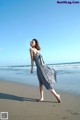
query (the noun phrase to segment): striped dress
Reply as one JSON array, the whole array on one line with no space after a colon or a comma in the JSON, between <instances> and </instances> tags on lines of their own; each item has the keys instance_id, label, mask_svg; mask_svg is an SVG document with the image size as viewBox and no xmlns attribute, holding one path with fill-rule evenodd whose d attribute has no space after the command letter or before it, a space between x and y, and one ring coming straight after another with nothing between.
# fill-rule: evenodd
<instances>
[{"instance_id":1,"label":"striped dress","mask_svg":"<svg viewBox=\"0 0 80 120\"><path fill-rule=\"evenodd\" d=\"M40 86L41 85L43 85L47 88L45 89L51 90L49 89L53 89L53 86L56 81L56 73L54 69L47 66L44 62L42 55L39 53L38 53L34 56L34 60L37 67L37 74Z\"/></svg>"}]
</instances>

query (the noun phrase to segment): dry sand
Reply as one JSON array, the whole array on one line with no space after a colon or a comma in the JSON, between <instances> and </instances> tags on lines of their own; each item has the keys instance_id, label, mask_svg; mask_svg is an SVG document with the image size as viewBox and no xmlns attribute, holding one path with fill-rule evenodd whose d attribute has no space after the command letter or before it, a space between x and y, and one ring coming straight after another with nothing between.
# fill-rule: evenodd
<instances>
[{"instance_id":1,"label":"dry sand","mask_svg":"<svg viewBox=\"0 0 80 120\"><path fill-rule=\"evenodd\" d=\"M53 95L48 91L44 89L44 95L45 101L43 102L37 102L36 99L39 99L39 88L37 87L15 83L10 82L6 82L0 81L0 112L8 112L8 120L80 120L80 96L78 95L71 94L68 92L63 92L57 91L61 96L62 101L61 103L57 103L57 101Z\"/></svg>"}]
</instances>

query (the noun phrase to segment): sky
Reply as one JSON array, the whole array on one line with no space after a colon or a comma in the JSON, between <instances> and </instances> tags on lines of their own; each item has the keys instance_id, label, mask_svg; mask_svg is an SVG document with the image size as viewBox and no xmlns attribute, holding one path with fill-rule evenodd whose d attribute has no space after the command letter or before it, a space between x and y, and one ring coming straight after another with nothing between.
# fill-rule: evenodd
<instances>
[{"instance_id":1,"label":"sky","mask_svg":"<svg viewBox=\"0 0 80 120\"><path fill-rule=\"evenodd\" d=\"M52 64L70 62L80 62L80 3L78 4L71 4L65 3L67 4L61 4L57 3L57 0L5 0L0 0L0 66L9 65L30 65L30 55L29 51L30 45L30 41L34 38L38 39L39 43L41 47L41 53L46 64ZM58 1L62 1L60 0L58 0Z\"/></svg>"}]
</instances>

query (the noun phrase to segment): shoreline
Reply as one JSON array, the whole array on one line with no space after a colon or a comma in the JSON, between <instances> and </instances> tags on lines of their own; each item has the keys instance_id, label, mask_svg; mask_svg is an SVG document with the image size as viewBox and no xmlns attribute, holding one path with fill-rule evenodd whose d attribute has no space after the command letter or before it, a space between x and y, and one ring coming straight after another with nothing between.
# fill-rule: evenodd
<instances>
[{"instance_id":1,"label":"shoreline","mask_svg":"<svg viewBox=\"0 0 80 120\"><path fill-rule=\"evenodd\" d=\"M67 92L57 90L57 91L61 96L62 101L61 103L57 103L57 101L53 95L48 91L44 88L44 95L45 101L43 102L37 102L36 99L39 99L40 95L39 92L39 88L37 86L33 86L29 85L10 82L4 81L0 81L0 112L8 112L8 116L10 120L20 120L24 119L31 120L53 120L51 119L60 120L71 120L80 119L80 96L73 94L71 94Z\"/></svg>"},{"instance_id":2,"label":"shoreline","mask_svg":"<svg viewBox=\"0 0 80 120\"><path fill-rule=\"evenodd\" d=\"M1 82L4 83L8 83L20 85L28 87L29 86L35 88L35 87L39 88L39 85L37 81L37 84L27 83L15 81L6 80L2 79L4 80L0 80L0 84ZM56 84L54 85L54 89L62 93L65 93L77 96L80 96L80 94L79 93L68 90L58 88ZM46 89L45 86L44 89ZM56 86L56 87L55 88L55 86Z\"/></svg>"}]
</instances>

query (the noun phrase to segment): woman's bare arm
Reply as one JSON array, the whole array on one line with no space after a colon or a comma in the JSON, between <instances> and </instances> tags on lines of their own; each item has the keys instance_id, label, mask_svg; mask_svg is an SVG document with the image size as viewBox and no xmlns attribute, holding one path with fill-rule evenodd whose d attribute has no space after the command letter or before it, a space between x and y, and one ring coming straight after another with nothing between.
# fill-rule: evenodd
<instances>
[{"instance_id":1,"label":"woman's bare arm","mask_svg":"<svg viewBox=\"0 0 80 120\"><path fill-rule=\"evenodd\" d=\"M33 73L33 69L34 63L34 57L33 59L34 55L33 57L33 52L32 48L30 48L30 52L31 62L31 73Z\"/></svg>"}]
</instances>

